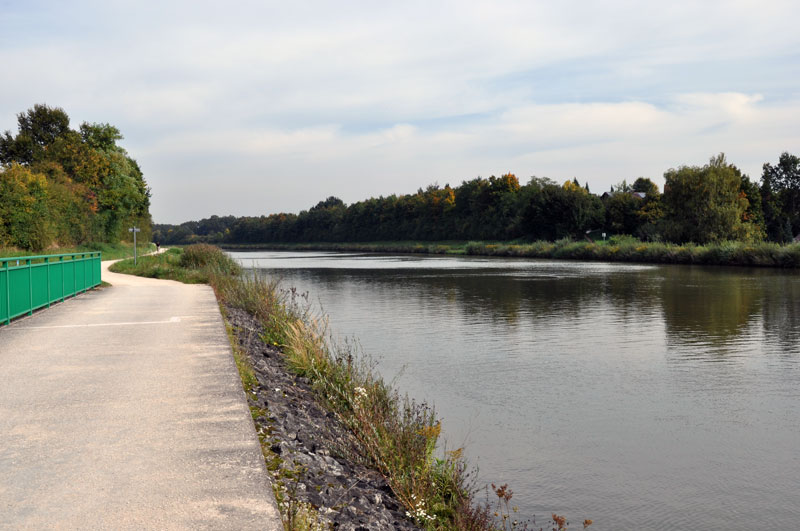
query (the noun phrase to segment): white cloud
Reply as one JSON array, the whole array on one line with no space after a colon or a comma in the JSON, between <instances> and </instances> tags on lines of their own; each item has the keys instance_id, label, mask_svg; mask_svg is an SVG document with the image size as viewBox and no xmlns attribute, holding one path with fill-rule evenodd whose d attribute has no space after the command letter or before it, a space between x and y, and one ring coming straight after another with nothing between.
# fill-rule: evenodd
<instances>
[{"instance_id":1,"label":"white cloud","mask_svg":"<svg viewBox=\"0 0 800 531\"><path fill-rule=\"evenodd\" d=\"M790 1L629 2L620 0L594 4L578 0L559 2L302 2L186 2L147 3L122 1L14 3L0 21L0 63L9 74L0 83L0 129L13 129L15 114L39 102L65 107L76 125L82 120L111 122L124 132L126 148L139 160L153 189L153 210L156 220L175 221L218 213L252 214L305 208L329 194L351 201L379 194L410 192L434 181L456 183L475 176L514 170L522 179L532 174L589 180L594 190L641 174L656 177L675 164L701 164L720 150L756 178L763 162L775 159L782 150L797 150L800 95L791 81L800 75L796 58L800 37L793 26L800 8Z\"/></svg>"}]
</instances>

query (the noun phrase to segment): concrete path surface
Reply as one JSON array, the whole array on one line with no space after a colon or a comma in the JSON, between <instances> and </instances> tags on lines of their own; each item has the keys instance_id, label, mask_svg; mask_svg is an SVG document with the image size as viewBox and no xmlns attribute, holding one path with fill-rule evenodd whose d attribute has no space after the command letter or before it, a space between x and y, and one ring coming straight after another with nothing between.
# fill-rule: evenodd
<instances>
[{"instance_id":1,"label":"concrete path surface","mask_svg":"<svg viewBox=\"0 0 800 531\"><path fill-rule=\"evenodd\" d=\"M216 301L209 287L109 273L104 261L102 278L113 287L88 292L0 329L0 529L282 529L260 449Z\"/></svg>"}]
</instances>

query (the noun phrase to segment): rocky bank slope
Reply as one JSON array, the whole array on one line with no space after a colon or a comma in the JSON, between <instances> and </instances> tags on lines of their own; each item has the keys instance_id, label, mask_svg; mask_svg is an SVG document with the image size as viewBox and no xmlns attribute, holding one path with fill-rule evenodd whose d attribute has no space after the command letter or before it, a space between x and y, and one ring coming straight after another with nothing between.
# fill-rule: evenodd
<instances>
[{"instance_id":1,"label":"rocky bank slope","mask_svg":"<svg viewBox=\"0 0 800 531\"><path fill-rule=\"evenodd\" d=\"M352 436L333 414L318 403L308 380L293 374L287 369L282 353L260 341L262 329L257 320L242 310L227 307L227 316L239 345L248 356L257 376L258 386L247 397L255 413L256 428L265 446L269 448L267 461L274 481L283 481L290 499L310 504L319 511L323 523L340 530L419 529L406 515L405 510L380 473L364 465Z\"/></svg>"}]
</instances>

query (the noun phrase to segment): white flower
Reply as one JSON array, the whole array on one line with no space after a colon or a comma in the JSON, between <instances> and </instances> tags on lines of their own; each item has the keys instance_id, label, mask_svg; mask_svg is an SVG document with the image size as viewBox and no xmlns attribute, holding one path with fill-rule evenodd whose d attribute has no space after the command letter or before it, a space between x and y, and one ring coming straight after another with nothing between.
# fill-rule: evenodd
<instances>
[{"instance_id":1,"label":"white flower","mask_svg":"<svg viewBox=\"0 0 800 531\"><path fill-rule=\"evenodd\" d=\"M355 397L354 401L357 407L360 407L367 398L367 392L365 388L361 387L357 387L354 389Z\"/></svg>"},{"instance_id":2,"label":"white flower","mask_svg":"<svg viewBox=\"0 0 800 531\"><path fill-rule=\"evenodd\" d=\"M434 520L434 516L428 515L422 502L418 503L416 495L412 494L411 496L414 504L413 511L406 511L406 516L413 519L417 521Z\"/></svg>"}]
</instances>

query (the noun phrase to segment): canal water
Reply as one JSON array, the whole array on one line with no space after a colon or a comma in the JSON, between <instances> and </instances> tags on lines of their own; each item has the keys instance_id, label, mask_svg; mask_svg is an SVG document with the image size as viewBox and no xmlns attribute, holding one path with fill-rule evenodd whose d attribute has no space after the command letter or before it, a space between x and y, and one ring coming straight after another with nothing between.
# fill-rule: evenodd
<instances>
[{"instance_id":1,"label":"canal water","mask_svg":"<svg viewBox=\"0 0 800 531\"><path fill-rule=\"evenodd\" d=\"M283 286L309 292L311 301L329 315L331 327L342 340L357 338L365 352L378 360L380 373L405 393L434 404L443 421L445 442L450 449L464 447L470 462L478 466L481 482L509 483L522 515L536 515L537 530L552 512L566 515L577 529L586 517L594 520L593 530L742 529L800 529L800 275L792 271L461 257L360 255L343 253L251 252L231 254L245 266L281 278Z\"/></svg>"}]
</instances>

